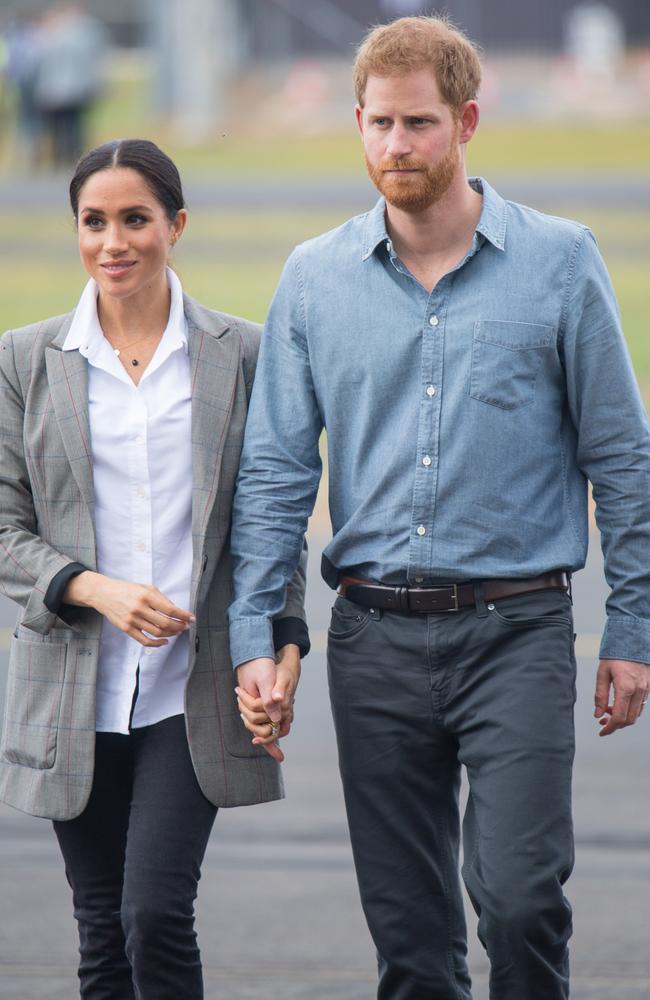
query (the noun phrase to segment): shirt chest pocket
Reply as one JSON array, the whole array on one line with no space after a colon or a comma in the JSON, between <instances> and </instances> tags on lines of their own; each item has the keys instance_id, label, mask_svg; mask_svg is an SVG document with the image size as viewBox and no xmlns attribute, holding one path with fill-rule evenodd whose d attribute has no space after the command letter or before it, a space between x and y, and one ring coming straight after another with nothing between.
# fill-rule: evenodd
<instances>
[{"instance_id":1,"label":"shirt chest pocket","mask_svg":"<svg viewBox=\"0 0 650 1000\"><path fill-rule=\"evenodd\" d=\"M554 327L524 322L491 320L475 322L472 350L470 381L470 396L479 401L508 410L514 410L531 404L535 397L537 377L544 351L554 346L555 338Z\"/></svg>"}]
</instances>

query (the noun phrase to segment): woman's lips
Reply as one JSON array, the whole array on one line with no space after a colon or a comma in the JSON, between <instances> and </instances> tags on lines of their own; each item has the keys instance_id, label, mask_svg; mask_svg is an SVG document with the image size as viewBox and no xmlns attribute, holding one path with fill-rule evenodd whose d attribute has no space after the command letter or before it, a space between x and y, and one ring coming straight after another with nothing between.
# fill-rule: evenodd
<instances>
[{"instance_id":1,"label":"woman's lips","mask_svg":"<svg viewBox=\"0 0 650 1000\"><path fill-rule=\"evenodd\" d=\"M102 269L112 278L117 278L125 276L135 264L135 262L121 261L117 262L106 263L101 265Z\"/></svg>"}]
</instances>

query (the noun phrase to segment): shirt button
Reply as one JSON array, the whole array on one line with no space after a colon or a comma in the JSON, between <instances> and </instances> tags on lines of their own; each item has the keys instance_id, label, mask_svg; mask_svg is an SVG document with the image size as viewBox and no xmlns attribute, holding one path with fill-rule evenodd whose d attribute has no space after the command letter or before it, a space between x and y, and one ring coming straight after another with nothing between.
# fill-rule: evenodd
<instances>
[{"instance_id":1,"label":"shirt button","mask_svg":"<svg viewBox=\"0 0 650 1000\"><path fill-rule=\"evenodd\" d=\"M416 583L422 583L424 579L423 577L416 577L415 580Z\"/></svg>"},{"instance_id":2,"label":"shirt button","mask_svg":"<svg viewBox=\"0 0 650 1000\"><path fill-rule=\"evenodd\" d=\"M426 455L427 456L424 456L422 460L422 464L426 467L428 467L432 464L432 460L430 456Z\"/></svg>"},{"instance_id":3,"label":"shirt button","mask_svg":"<svg viewBox=\"0 0 650 1000\"><path fill-rule=\"evenodd\" d=\"M426 529L423 525L419 525L417 529L416 530L418 535L423 537L426 533Z\"/></svg>"},{"instance_id":4,"label":"shirt button","mask_svg":"<svg viewBox=\"0 0 650 1000\"><path fill-rule=\"evenodd\" d=\"M144 652L146 653L144 654L148 656L152 655L154 651L153 648L147 647Z\"/></svg>"},{"instance_id":5,"label":"shirt button","mask_svg":"<svg viewBox=\"0 0 650 1000\"><path fill-rule=\"evenodd\" d=\"M137 550L142 552L146 551L146 547L145 543L141 542L137 545Z\"/></svg>"},{"instance_id":6,"label":"shirt button","mask_svg":"<svg viewBox=\"0 0 650 1000\"><path fill-rule=\"evenodd\" d=\"M143 443L144 439L145 438L141 435L136 435L135 438L136 443L141 444Z\"/></svg>"},{"instance_id":7,"label":"shirt button","mask_svg":"<svg viewBox=\"0 0 650 1000\"><path fill-rule=\"evenodd\" d=\"M436 389L433 385L429 385L426 389L426 393L429 397L433 397L436 393Z\"/></svg>"},{"instance_id":8,"label":"shirt button","mask_svg":"<svg viewBox=\"0 0 650 1000\"><path fill-rule=\"evenodd\" d=\"M429 320L429 324L433 327L437 326L439 322L438 318L436 315L432 315Z\"/></svg>"},{"instance_id":9,"label":"shirt button","mask_svg":"<svg viewBox=\"0 0 650 1000\"><path fill-rule=\"evenodd\" d=\"M389 239L386 242L386 248L389 254L392 253L393 245L392 247L392 243Z\"/></svg>"}]
</instances>

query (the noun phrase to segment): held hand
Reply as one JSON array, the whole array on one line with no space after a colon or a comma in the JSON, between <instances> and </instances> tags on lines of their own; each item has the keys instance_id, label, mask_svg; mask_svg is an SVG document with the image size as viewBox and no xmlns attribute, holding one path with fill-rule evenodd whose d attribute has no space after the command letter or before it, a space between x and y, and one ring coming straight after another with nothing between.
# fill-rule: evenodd
<instances>
[{"instance_id":1,"label":"held hand","mask_svg":"<svg viewBox=\"0 0 650 1000\"><path fill-rule=\"evenodd\" d=\"M300 659L298 646L289 643L279 651L276 663L269 658L259 658L240 665L237 670L239 685L236 690L240 712L245 726L253 735L253 745L262 745L273 758L280 762L285 758L277 742L278 737L288 735L293 717L293 700L300 673Z\"/></svg>"},{"instance_id":2,"label":"held hand","mask_svg":"<svg viewBox=\"0 0 650 1000\"><path fill-rule=\"evenodd\" d=\"M650 666L640 662L610 659L602 659L599 664L596 687L594 716L598 719L601 726L599 736L607 736L618 730L634 724L641 715L650 690ZM610 693L613 688L613 704L610 704Z\"/></svg>"},{"instance_id":3,"label":"held hand","mask_svg":"<svg viewBox=\"0 0 650 1000\"><path fill-rule=\"evenodd\" d=\"M273 692L273 700L281 705L282 719L279 733L280 737L288 735L294 715L293 709L296 690L299 682L301 670L300 651L298 646L294 644L287 644L279 649L276 658L276 682Z\"/></svg>"},{"instance_id":4,"label":"held hand","mask_svg":"<svg viewBox=\"0 0 650 1000\"><path fill-rule=\"evenodd\" d=\"M89 571L70 579L62 599L66 603L94 608L114 625L144 646L156 647L168 644L168 639L186 630L195 619L191 613L174 605L158 588L117 579Z\"/></svg>"}]
</instances>

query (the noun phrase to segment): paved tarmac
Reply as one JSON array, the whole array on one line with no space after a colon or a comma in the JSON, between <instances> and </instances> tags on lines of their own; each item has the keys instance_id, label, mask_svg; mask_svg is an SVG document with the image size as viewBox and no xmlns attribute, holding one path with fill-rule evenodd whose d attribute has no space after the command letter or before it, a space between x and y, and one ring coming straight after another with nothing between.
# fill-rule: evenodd
<instances>
[{"instance_id":1,"label":"paved tarmac","mask_svg":"<svg viewBox=\"0 0 650 1000\"><path fill-rule=\"evenodd\" d=\"M304 664L294 731L285 742L287 799L283 802L220 813L207 853L198 908L198 930L205 966L207 1000L373 1000L376 962L359 905L336 765L336 752L327 699L324 650L331 595L318 576L321 535L312 533L309 610L315 648ZM592 684L605 589L595 542L588 568L575 578L579 695L576 713L578 744L575 778L577 861L568 889L574 908L576 929L572 947L573 1000L647 1000L650 995L650 950L647 943L650 912L650 802L647 760L650 747L650 717L631 730L600 741L591 712ZM70 895L49 823L0 807L0 997L4 1000L72 1000L76 995L76 932L72 920ZM475 938L470 913L470 954L475 1000L487 1000L487 962ZM0 701L4 687L9 639L14 607L0 602Z\"/></svg>"}]
</instances>

